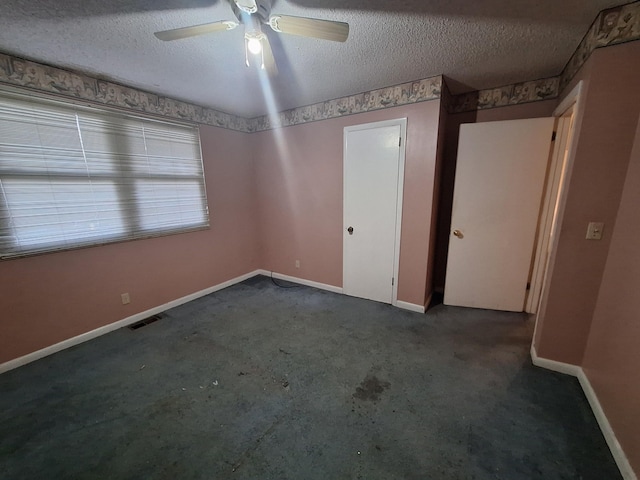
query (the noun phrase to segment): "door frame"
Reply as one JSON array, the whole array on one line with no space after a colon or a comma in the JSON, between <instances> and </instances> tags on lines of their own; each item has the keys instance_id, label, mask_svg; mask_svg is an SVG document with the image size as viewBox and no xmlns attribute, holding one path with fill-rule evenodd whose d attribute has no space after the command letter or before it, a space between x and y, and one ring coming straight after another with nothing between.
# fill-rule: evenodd
<instances>
[{"instance_id":1,"label":"door frame","mask_svg":"<svg viewBox=\"0 0 640 480\"><path fill-rule=\"evenodd\" d=\"M570 182L577 148L577 138L580 132L580 128L584 106L584 83L581 79L553 112L554 117L560 117L573 108L573 121L568 136L567 154L563 162L562 168L563 174L560 182L556 199L555 215L551 218L551 226L549 236L549 250L541 277L541 290L535 314L535 324L531 347L536 348L536 337L539 324L542 319L542 312L546 306L549 292L548 282L553 271L558 246L559 230L562 225L567 198L567 188Z\"/></svg>"},{"instance_id":2,"label":"door frame","mask_svg":"<svg viewBox=\"0 0 640 480\"><path fill-rule=\"evenodd\" d=\"M397 307L398 301L397 297L400 250L403 203L403 195L406 149L406 145L407 117L400 118L344 127L343 134L343 228L342 236L343 238L343 292L347 295L346 274L346 244L344 234L344 230L347 224L345 205L345 200L347 196L346 173L347 147L347 137L350 132L373 129L382 127L395 126L400 126L400 143L398 165L397 196L396 207L395 237L394 248L393 276L392 295L392 305Z\"/></svg>"},{"instance_id":3,"label":"door frame","mask_svg":"<svg viewBox=\"0 0 640 480\"><path fill-rule=\"evenodd\" d=\"M536 314L541 293L543 277L546 266L546 261L549 251L549 243L552 237L553 221L556 216L558 199L562 186L562 181L566 173L565 169L568 149L570 145L575 118L575 112L574 103L559 116L554 116L556 123L554 129L554 143L552 149L552 154L547 169L547 174L536 235L536 242L534 246L534 254L529 281L529 285L525 305L525 313Z\"/></svg>"}]
</instances>

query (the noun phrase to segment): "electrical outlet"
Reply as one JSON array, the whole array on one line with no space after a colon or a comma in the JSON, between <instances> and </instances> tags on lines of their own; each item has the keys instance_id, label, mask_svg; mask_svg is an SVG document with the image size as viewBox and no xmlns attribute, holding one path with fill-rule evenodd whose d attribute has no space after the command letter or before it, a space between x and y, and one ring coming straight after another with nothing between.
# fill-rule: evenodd
<instances>
[{"instance_id":1,"label":"electrical outlet","mask_svg":"<svg viewBox=\"0 0 640 480\"><path fill-rule=\"evenodd\" d=\"M295 263L295 268L300 268L300 260L296 260Z\"/></svg>"},{"instance_id":2,"label":"electrical outlet","mask_svg":"<svg viewBox=\"0 0 640 480\"><path fill-rule=\"evenodd\" d=\"M130 297L129 293L125 293L121 294L121 300L123 305L129 304L130 302Z\"/></svg>"},{"instance_id":3,"label":"electrical outlet","mask_svg":"<svg viewBox=\"0 0 640 480\"><path fill-rule=\"evenodd\" d=\"M603 232L604 227L604 223L600 222L589 222L587 232L586 239L591 240L601 240Z\"/></svg>"}]
</instances>

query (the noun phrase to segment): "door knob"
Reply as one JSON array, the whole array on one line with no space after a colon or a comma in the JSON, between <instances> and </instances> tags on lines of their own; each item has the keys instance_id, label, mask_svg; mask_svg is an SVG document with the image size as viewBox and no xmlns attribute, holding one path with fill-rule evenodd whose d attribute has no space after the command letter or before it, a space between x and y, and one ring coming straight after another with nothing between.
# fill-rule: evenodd
<instances>
[{"instance_id":1,"label":"door knob","mask_svg":"<svg viewBox=\"0 0 640 480\"><path fill-rule=\"evenodd\" d=\"M352 235L354 230L352 226L348 227L347 232L348 230L349 235Z\"/></svg>"},{"instance_id":2,"label":"door knob","mask_svg":"<svg viewBox=\"0 0 640 480\"><path fill-rule=\"evenodd\" d=\"M463 233L459 230L457 230L457 229L453 231L453 235L459 238L463 238L464 237Z\"/></svg>"}]
</instances>

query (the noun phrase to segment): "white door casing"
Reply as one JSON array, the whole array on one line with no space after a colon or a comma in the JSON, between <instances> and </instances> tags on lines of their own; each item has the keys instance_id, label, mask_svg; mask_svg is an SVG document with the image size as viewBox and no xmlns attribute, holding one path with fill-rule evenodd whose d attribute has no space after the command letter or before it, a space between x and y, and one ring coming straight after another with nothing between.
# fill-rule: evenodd
<instances>
[{"instance_id":1,"label":"white door casing","mask_svg":"<svg viewBox=\"0 0 640 480\"><path fill-rule=\"evenodd\" d=\"M532 342L532 348L536 349L537 328L544 317L549 291L549 280L553 273L559 238L558 233L564 221L564 212L567 200L567 186L570 182L578 143L576 139L579 135L580 127L584 106L584 81L580 80L564 98L552 113L556 117L562 117L568 114L572 117L571 127L568 133L568 141L562 169L561 177L551 223L546 259L543 268L542 274L539 280L541 284L539 299L536 308L535 327Z\"/></svg>"},{"instance_id":2,"label":"white door casing","mask_svg":"<svg viewBox=\"0 0 640 480\"><path fill-rule=\"evenodd\" d=\"M348 295L393 304L397 304L397 279L398 275L403 186L404 180L404 140L406 136L406 118L348 127L344 128L344 211L343 234L343 292Z\"/></svg>"},{"instance_id":3,"label":"white door casing","mask_svg":"<svg viewBox=\"0 0 640 480\"><path fill-rule=\"evenodd\" d=\"M556 136L549 167L538 228L538 233L534 256L534 260L529 289L525 306L525 312L536 314L542 288L542 281L550 247L551 231L556 212L556 208L561 186L564 176L564 170L573 127L573 109L566 114L558 118L555 130Z\"/></svg>"},{"instance_id":4,"label":"white door casing","mask_svg":"<svg viewBox=\"0 0 640 480\"><path fill-rule=\"evenodd\" d=\"M553 117L532 119L468 124L461 125L455 183L444 299L445 304L498 310L523 311L548 160L554 123Z\"/></svg>"}]
</instances>

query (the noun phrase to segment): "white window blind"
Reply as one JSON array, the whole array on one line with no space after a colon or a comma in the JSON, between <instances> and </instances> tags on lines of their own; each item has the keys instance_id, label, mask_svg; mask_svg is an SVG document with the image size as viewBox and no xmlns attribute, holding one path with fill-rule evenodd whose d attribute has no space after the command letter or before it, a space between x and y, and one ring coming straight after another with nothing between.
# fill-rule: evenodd
<instances>
[{"instance_id":1,"label":"white window blind","mask_svg":"<svg viewBox=\"0 0 640 480\"><path fill-rule=\"evenodd\" d=\"M208 227L209 221L198 130L194 127L142 118L3 91L0 95L0 254L2 258L191 230Z\"/></svg>"}]
</instances>

